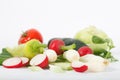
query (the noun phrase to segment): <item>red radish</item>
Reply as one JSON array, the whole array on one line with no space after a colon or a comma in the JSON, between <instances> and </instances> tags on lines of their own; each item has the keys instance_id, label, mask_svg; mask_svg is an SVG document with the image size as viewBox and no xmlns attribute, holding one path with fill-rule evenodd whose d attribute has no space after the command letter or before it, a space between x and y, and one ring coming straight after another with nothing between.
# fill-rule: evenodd
<instances>
[{"instance_id":1,"label":"red radish","mask_svg":"<svg viewBox=\"0 0 120 80\"><path fill-rule=\"evenodd\" d=\"M11 57L13 58L9 58L4 61L3 61L2 65L4 66L2 67L9 68L17 68L21 67L22 63L22 60L18 57Z\"/></svg>"},{"instance_id":2,"label":"red radish","mask_svg":"<svg viewBox=\"0 0 120 80\"><path fill-rule=\"evenodd\" d=\"M83 63L79 61L74 61L73 63L72 61L72 66L73 70L75 70L77 72L84 72L88 70L88 66Z\"/></svg>"},{"instance_id":3,"label":"red radish","mask_svg":"<svg viewBox=\"0 0 120 80\"><path fill-rule=\"evenodd\" d=\"M42 68L46 68L48 65L49 64L47 55L43 54L39 54L35 56L30 60L30 65L33 66L38 66Z\"/></svg>"},{"instance_id":4,"label":"red radish","mask_svg":"<svg viewBox=\"0 0 120 80\"><path fill-rule=\"evenodd\" d=\"M56 39L52 39L49 43L48 48L54 50L57 54L58 55L63 54L64 51L67 50L75 48L75 44L69 46L65 46L65 44L63 40L61 39L60 39L54 38Z\"/></svg>"},{"instance_id":5,"label":"red radish","mask_svg":"<svg viewBox=\"0 0 120 80\"><path fill-rule=\"evenodd\" d=\"M78 50L79 55L82 56L83 56L87 54L93 54L93 50L89 47L87 46L83 46L84 47L80 47Z\"/></svg>"},{"instance_id":6,"label":"red radish","mask_svg":"<svg viewBox=\"0 0 120 80\"><path fill-rule=\"evenodd\" d=\"M27 66L29 62L29 59L26 57L20 57L21 61L22 59L22 63L21 67Z\"/></svg>"}]
</instances>

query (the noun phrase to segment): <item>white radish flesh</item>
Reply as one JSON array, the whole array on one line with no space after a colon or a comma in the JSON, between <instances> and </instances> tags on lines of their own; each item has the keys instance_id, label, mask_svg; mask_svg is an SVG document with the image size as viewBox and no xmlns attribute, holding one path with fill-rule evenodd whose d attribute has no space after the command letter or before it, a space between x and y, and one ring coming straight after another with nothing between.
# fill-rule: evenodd
<instances>
[{"instance_id":1,"label":"white radish flesh","mask_svg":"<svg viewBox=\"0 0 120 80\"><path fill-rule=\"evenodd\" d=\"M22 61L22 67L28 65L29 61L30 60L26 57L20 57L20 58Z\"/></svg>"},{"instance_id":2,"label":"white radish flesh","mask_svg":"<svg viewBox=\"0 0 120 80\"><path fill-rule=\"evenodd\" d=\"M64 58L66 58L69 62L78 61L79 61L79 57L80 59L79 54L76 50L67 50L69 51L65 51L63 54Z\"/></svg>"},{"instance_id":3,"label":"white radish flesh","mask_svg":"<svg viewBox=\"0 0 120 80\"><path fill-rule=\"evenodd\" d=\"M39 54L35 56L31 59L30 64L32 66L38 66L42 68L46 68L48 65L48 59L47 55L43 54Z\"/></svg>"},{"instance_id":4,"label":"white radish flesh","mask_svg":"<svg viewBox=\"0 0 120 80\"><path fill-rule=\"evenodd\" d=\"M46 54L48 58L49 62L55 62L57 59L57 54L54 50L48 49L49 50L45 50L43 54Z\"/></svg>"},{"instance_id":5,"label":"white radish flesh","mask_svg":"<svg viewBox=\"0 0 120 80\"><path fill-rule=\"evenodd\" d=\"M18 57L11 57L13 58L9 58L4 61L3 61L2 65L6 68L17 68L21 67L22 63L22 60Z\"/></svg>"}]
</instances>

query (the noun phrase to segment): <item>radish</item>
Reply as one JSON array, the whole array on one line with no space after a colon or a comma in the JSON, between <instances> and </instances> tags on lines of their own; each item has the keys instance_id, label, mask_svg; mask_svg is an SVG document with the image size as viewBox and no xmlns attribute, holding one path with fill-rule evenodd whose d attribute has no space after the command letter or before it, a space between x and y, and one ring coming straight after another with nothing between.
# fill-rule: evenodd
<instances>
[{"instance_id":1,"label":"radish","mask_svg":"<svg viewBox=\"0 0 120 80\"><path fill-rule=\"evenodd\" d=\"M27 66L29 63L29 59L26 57L20 57L21 61L22 59L22 63L21 67Z\"/></svg>"},{"instance_id":2,"label":"radish","mask_svg":"<svg viewBox=\"0 0 120 80\"><path fill-rule=\"evenodd\" d=\"M78 51L74 50L67 50L69 51L65 51L63 54L63 57L67 59L69 62L78 61L79 61L80 56L79 55Z\"/></svg>"},{"instance_id":3,"label":"radish","mask_svg":"<svg viewBox=\"0 0 120 80\"><path fill-rule=\"evenodd\" d=\"M4 66L2 67L9 68L17 68L21 67L22 63L22 60L18 57L11 57L13 58L9 58L4 61L3 61L2 65Z\"/></svg>"},{"instance_id":4,"label":"radish","mask_svg":"<svg viewBox=\"0 0 120 80\"><path fill-rule=\"evenodd\" d=\"M82 62L78 61L74 61L73 63L72 61L72 65L71 63L73 70L75 70L77 72L84 72L88 70L88 66L86 65Z\"/></svg>"},{"instance_id":5,"label":"radish","mask_svg":"<svg viewBox=\"0 0 120 80\"><path fill-rule=\"evenodd\" d=\"M30 65L33 66L38 66L42 68L46 68L48 65L48 58L46 54L39 54L35 56L30 60Z\"/></svg>"},{"instance_id":6,"label":"radish","mask_svg":"<svg viewBox=\"0 0 120 80\"><path fill-rule=\"evenodd\" d=\"M76 45L74 44L67 46L65 46L65 44L63 40L61 39L55 39L57 38L53 39L49 42L48 49L50 49L54 50L57 54L58 55L64 54L62 53L66 50L72 49L76 47Z\"/></svg>"},{"instance_id":7,"label":"radish","mask_svg":"<svg viewBox=\"0 0 120 80\"><path fill-rule=\"evenodd\" d=\"M79 55L82 56L89 54L93 54L93 52L91 48L87 46L82 46L84 47L80 47L78 50Z\"/></svg>"},{"instance_id":8,"label":"radish","mask_svg":"<svg viewBox=\"0 0 120 80\"><path fill-rule=\"evenodd\" d=\"M48 61L51 62L55 62L57 59L57 54L54 50L50 49L46 49L48 50L45 50L43 54L46 54L48 58Z\"/></svg>"}]
</instances>

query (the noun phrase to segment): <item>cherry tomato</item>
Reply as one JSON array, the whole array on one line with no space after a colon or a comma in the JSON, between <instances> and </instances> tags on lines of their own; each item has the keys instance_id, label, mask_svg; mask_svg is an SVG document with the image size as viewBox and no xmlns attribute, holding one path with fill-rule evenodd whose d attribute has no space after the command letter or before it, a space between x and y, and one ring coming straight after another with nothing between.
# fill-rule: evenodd
<instances>
[{"instance_id":1,"label":"cherry tomato","mask_svg":"<svg viewBox=\"0 0 120 80\"><path fill-rule=\"evenodd\" d=\"M37 30L32 28L27 30L20 36L20 37L18 41L18 44L22 44L27 42L28 41L32 39L36 39L40 41L42 44L43 42L43 38L42 34Z\"/></svg>"}]
</instances>

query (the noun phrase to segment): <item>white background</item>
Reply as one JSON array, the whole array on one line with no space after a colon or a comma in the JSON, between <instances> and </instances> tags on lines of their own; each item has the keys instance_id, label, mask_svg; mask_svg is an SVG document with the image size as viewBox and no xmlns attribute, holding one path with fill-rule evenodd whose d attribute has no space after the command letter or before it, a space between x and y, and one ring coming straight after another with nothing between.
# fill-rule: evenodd
<instances>
[{"instance_id":1,"label":"white background","mask_svg":"<svg viewBox=\"0 0 120 80\"><path fill-rule=\"evenodd\" d=\"M57 37L74 37L75 33L83 28L90 26L88 25L93 25L104 31L112 38L114 42L116 47L115 50L118 53L120 53L119 47L120 41L120 28L119 30L120 24L120 1L118 0L0 0L0 49L2 49L4 47L12 45L17 45L17 42L21 33L26 30L30 28L35 28L39 30L42 34L44 39L44 42L47 42L50 38Z\"/></svg>"}]
</instances>

